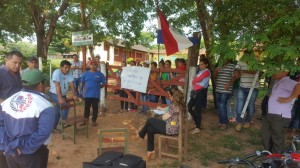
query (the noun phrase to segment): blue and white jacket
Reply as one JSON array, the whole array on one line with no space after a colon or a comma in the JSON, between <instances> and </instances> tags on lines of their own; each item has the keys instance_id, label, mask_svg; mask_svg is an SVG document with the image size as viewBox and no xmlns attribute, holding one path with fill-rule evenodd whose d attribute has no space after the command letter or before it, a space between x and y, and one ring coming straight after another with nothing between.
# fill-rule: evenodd
<instances>
[{"instance_id":1,"label":"blue and white jacket","mask_svg":"<svg viewBox=\"0 0 300 168\"><path fill-rule=\"evenodd\" d=\"M5 132L3 138L0 137L0 145L1 143L5 144L5 151L6 155L17 155L16 149L19 148L22 154L31 154L35 152L43 145L49 144L51 135L51 131L54 125L55 118L54 109L51 103L46 99L44 95L36 91L28 90L23 89L19 92L13 95L1 103L0 110L0 123L4 121Z\"/></svg>"}]
</instances>

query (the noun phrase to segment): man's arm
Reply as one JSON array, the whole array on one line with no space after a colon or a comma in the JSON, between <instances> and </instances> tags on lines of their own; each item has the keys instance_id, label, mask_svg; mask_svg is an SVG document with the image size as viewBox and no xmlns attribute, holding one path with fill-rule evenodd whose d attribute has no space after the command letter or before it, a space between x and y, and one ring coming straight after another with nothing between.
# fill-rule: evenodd
<instances>
[{"instance_id":1,"label":"man's arm","mask_svg":"<svg viewBox=\"0 0 300 168\"><path fill-rule=\"evenodd\" d=\"M77 102L78 98L76 94L75 88L72 80L71 82L69 82L73 95L74 100L76 100Z\"/></svg>"},{"instance_id":2,"label":"man's arm","mask_svg":"<svg viewBox=\"0 0 300 168\"><path fill-rule=\"evenodd\" d=\"M230 86L234 84L233 83L240 77L240 71L236 70L237 71L234 71L233 75L229 82L224 86L225 90L229 90Z\"/></svg>"},{"instance_id":3,"label":"man's arm","mask_svg":"<svg viewBox=\"0 0 300 168\"><path fill-rule=\"evenodd\" d=\"M295 85L293 90L290 96L286 98L279 97L277 100L278 102L283 103L287 103L292 101L292 100L300 95L300 84L296 84L298 85Z\"/></svg>"},{"instance_id":4,"label":"man's arm","mask_svg":"<svg viewBox=\"0 0 300 168\"><path fill-rule=\"evenodd\" d=\"M61 87L59 82L58 81L54 81L55 83L56 93L58 97L59 103L60 104L64 104L65 102L65 101L62 96Z\"/></svg>"}]
</instances>

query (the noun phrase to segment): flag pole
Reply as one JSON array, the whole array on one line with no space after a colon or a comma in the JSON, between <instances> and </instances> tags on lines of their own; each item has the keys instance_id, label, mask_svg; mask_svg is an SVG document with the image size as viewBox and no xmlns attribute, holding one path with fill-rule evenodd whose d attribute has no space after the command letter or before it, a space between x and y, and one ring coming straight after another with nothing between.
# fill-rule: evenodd
<instances>
[{"instance_id":1,"label":"flag pole","mask_svg":"<svg viewBox=\"0 0 300 168\"><path fill-rule=\"evenodd\" d=\"M160 44L158 44L158 61L156 62L159 62L159 58L160 50Z\"/></svg>"}]
</instances>

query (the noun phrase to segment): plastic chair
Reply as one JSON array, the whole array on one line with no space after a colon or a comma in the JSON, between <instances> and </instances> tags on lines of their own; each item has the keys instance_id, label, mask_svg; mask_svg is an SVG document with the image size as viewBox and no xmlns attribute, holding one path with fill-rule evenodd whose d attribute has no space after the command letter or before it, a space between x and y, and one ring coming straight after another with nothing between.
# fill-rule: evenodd
<instances>
[{"instance_id":1,"label":"plastic chair","mask_svg":"<svg viewBox=\"0 0 300 168\"><path fill-rule=\"evenodd\" d=\"M84 126L80 128L77 127L77 124L81 123L86 121L86 120L83 116L79 116L77 115L76 106L77 106L74 99L72 98L68 98L70 99L66 99L66 104L60 106L60 112L61 116L60 121L61 131L62 139L65 139L65 137L69 137L72 138L74 144L76 144L76 135L78 131L83 130L86 132L86 138L88 138L88 123ZM67 119L65 120L62 119L62 110L69 108L70 108L69 115ZM65 129L71 127L73 128L72 133L72 134L66 132Z\"/></svg>"}]
</instances>

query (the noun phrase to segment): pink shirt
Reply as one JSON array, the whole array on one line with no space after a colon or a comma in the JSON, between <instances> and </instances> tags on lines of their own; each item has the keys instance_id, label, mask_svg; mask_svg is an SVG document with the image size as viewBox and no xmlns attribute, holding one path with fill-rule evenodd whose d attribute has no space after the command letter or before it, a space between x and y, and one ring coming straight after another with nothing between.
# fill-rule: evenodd
<instances>
[{"instance_id":1,"label":"pink shirt","mask_svg":"<svg viewBox=\"0 0 300 168\"><path fill-rule=\"evenodd\" d=\"M292 101L288 103L280 103L277 101L278 97L282 97L285 98L290 96L296 84L298 84L299 83L291 79L288 76L283 78L282 79L277 81L273 86L271 95L269 99L268 106L268 113L273 114L281 115L284 118L291 118L291 113L293 102L294 101Z\"/></svg>"}]
</instances>

